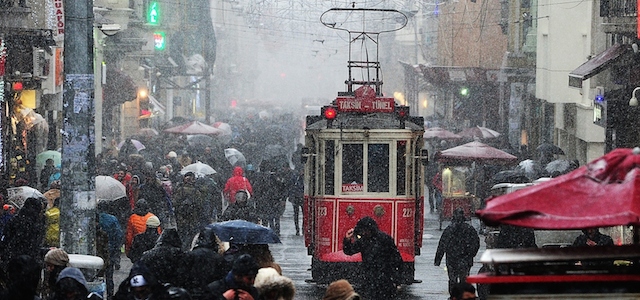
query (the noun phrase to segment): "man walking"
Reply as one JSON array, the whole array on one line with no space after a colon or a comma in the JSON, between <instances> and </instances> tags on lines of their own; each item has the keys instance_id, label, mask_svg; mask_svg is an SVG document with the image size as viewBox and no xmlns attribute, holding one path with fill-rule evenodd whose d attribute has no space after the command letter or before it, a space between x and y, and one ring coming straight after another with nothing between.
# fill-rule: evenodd
<instances>
[{"instance_id":1,"label":"man walking","mask_svg":"<svg viewBox=\"0 0 640 300\"><path fill-rule=\"evenodd\" d=\"M460 208L454 210L452 223L444 230L439 242L434 262L434 266L439 266L444 255L446 254L446 264L449 280L448 284L450 293L453 286L458 283L463 283L468 275L473 264L473 260L479 249L479 239L477 231L469 224L465 222L464 211Z\"/></svg>"},{"instance_id":2,"label":"man walking","mask_svg":"<svg viewBox=\"0 0 640 300\"><path fill-rule=\"evenodd\" d=\"M343 250L345 254L350 255L361 253L362 259L362 268L361 272L362 278L361 289L358 293L362 294L364 299L393 299L397 291L397 286L400 281L400 271L402 267L402 259L392 237L385 233L379 230L377 223L373 218L367 216L359 220L354 228L348 230L343 241Z\"/></svg>"}]
</instances>

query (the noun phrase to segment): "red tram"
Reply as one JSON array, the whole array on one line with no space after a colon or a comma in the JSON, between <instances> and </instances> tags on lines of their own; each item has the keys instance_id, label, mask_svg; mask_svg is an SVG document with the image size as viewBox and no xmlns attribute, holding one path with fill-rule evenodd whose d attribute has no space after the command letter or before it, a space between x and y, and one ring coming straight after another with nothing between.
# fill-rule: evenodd
<instances>
[{"instance_id":1,"label":"red tram","mask_svg":"<svg viewBox=\"0 0 640 300\"><path fill-rule=\"evenodd\" d=\"M396 104L394 98L384 97L381 92L380 67L378 62L352 60L350 55L348 65L350 79L346 81L347 92L338 92L338 97L329 105L322 108L321 115L307 116L305 144L303 151L305 171L304 237L308 252L312 257L312 281L323 284L342 278L357 280L360 255L348 256L342 252L343 238L347 230L354 227L359 219L368 215L376 220L381 230L393 237L404 261L402 282L407 285L414 282L414 261L422 245L424 200L423 187L423 169L427 156L423 146L424 121L422 117L409 116L409 107ZM353 9L333 9L328 11L348 12L352 15L359 12L371 14L396 13L406 18L403 14L395 10ZM360 69L358 73L372 75L372 79L357 81L351 78L354 67ZM357 32L345 30L365 40L375 34L364 30ZM360 38L350 38L352 42ZM325 25L329 22L321 19ZM335 22L330 27L335 29Z\"/></svg>"}]
</instances>

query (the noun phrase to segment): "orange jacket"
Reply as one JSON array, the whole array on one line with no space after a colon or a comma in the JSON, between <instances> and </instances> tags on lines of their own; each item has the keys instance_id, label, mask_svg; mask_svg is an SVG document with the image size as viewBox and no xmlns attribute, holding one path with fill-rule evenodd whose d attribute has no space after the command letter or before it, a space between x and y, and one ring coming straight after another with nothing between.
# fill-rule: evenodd
<instances>
[{"instance_id":1,"label":"orange jacket","mask_svg":"<svg viewBox=\"0 0 640 300\"><path fill-rule=\"evenodd\" d=\"M130 249L135 235L142 233L146 231L146 223L147 219L155 215L150 212L143 216L141 216L136 214L132 214L129 219L126 230L125 239L125 250L127 254Z\"/></svg>"}]
</instances>

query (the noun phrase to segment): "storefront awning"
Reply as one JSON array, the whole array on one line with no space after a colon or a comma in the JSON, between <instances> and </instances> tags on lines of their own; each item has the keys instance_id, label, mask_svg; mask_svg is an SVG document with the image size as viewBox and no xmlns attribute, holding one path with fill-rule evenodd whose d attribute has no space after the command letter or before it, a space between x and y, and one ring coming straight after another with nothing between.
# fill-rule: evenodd
<instances>
[{"instance_id":1,"label":"storefront awning","mask_svg":"<svg viewBox=\"0 0 640 300\"><path fill-rule=\"evenodd\" d=\"M569 73L569 87L582 88L582 81L593 77L613 64L633 52L630 45L626 44L616 44L600 53L581 65L573 71Z\"/></svg>"}]
</instances>

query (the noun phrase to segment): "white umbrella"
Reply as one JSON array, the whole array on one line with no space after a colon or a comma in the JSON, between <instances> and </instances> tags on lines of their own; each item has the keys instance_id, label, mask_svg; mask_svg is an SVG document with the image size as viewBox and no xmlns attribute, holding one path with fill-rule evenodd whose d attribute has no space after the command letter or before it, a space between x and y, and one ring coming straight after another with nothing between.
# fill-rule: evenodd
<instances>
[{"instance_id":1,"label":"white umbrella","mask_svg":"<svg viewBox=\"0 0 640 300\"><path fill-rule=\"evenodd\" d=\"M131 143L133 144L137 151L138 151L142 150L147 148L139 141L134 139L131 139ZM126 141L121 141L117 146L118 149L121 149L124 145Z\"/></svg>"},{"instance_id":2,"label":"white umbrella","mask_svg":"<svg viewBox=\"0 0 640 300\"><path fill-rule=\"evenodd\" d=\"M27 198L44 198L42 193L36 189L28 186L21 186L7 189L8 203L14 206L18 209L22 207Z\"/></svg>"},{"instance_id":3,"label":"white umbrella","mask_svg":"<svg viewBox=\"0 0 640 300\"><path fill-rule=\"evenodd\" d=\"M192 172L199 176L204 176L213 174L217 173L212 167L208 165L198 161L198 162L185 166L179 173L183 175L189 172Z\"/></svg>"},{"instance_id":4,"label":"white umbrella","mask_svg":"<svg viewBox=\"0 0 640 300\"><path fill-rule=\"evenodd\" d=\"M127 197L126 190L125 186L120 182L116 179L110 176L96 176L95 182L96 190L96 197L97 201L114 201L123 197Z\"/></svg>"},{"instance_id":5,"label":"white umbrella","mask_svg":"<svg viewBox=\"0 0 640 300\"><path fill-rule=\"evenodd\" d=\"M236 149L234 148L228 148L224 150L225 156L231 165L235 165L239 164L246 163L246 159L242 153Z\"/></svg>"}]
</instances>

